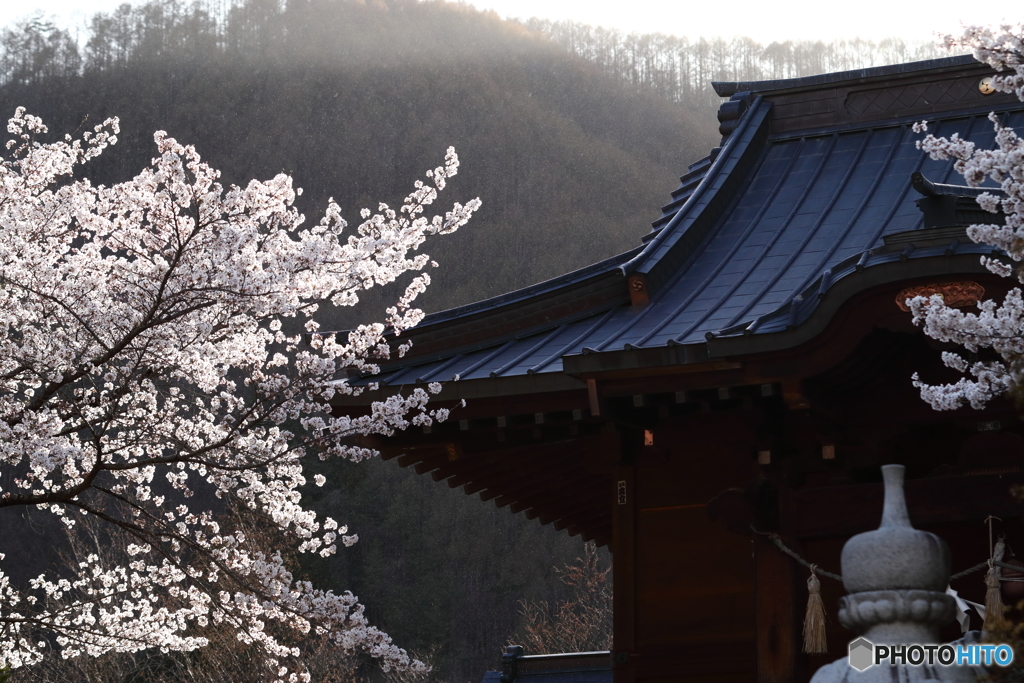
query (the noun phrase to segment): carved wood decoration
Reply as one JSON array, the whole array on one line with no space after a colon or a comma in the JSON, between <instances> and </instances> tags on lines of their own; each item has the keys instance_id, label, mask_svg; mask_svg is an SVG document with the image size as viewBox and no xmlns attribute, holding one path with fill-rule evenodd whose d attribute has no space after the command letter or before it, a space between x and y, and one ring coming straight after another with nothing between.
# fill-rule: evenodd
<instances>
[{"instance_id":1,"label":"carved wood decoration","mask_svg":"<svg viewBox=\"0 0 1024 683\"><path fill-rule=\"evenodd\" d=\"M646 306L649 302L649 296L646 279L643 275L634 275L629 277L629 289L631 301L631 306L638 307Z\"/></svg>"},{"instance_id":2,"label":"carved wood decoration","mask_svg":"<svg viewBox=\"0 0 1024 683\"><path fill-rule=\"evenodd\" d=\"M896 304L903 312L909 312L909 308L906 303L908 299L920 296L928 297L934 295L940 295L947 306L959 308L975 305L984 297L985 292L984 287L972 281L924 285L904 289L896 296Z\"/></svg>"}]
</instances>

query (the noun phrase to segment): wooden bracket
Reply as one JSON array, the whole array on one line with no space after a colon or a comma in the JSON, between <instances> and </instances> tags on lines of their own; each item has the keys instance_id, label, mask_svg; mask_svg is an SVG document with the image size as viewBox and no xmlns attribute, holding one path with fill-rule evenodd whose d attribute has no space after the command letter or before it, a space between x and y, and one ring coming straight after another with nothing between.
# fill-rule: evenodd
<instances>
[{"instance_id":1,"label":"wooden bracket","mask_svg":"<svg viewBox=\"0 0 1024 683\"><path fill-rule=\"evenodd\" d=\"M803 393L802 382L800 379L791 379L782 381L782 393L783 399L788 408L792 410L806 410L810 408L810 402Z\"/></svg>"},{"instance_id":2,"label":"wooden bracket","mask_svg":"<svg viewBox=\"0 0 1024 683\"><path fill-rule=\"evenodd\" d=\"M600 416L600 402L597 389L597 380L592 378L587 378L587 383L588 395L590 407L590 412L592 416Z\"/></svg>"}]
</instances>

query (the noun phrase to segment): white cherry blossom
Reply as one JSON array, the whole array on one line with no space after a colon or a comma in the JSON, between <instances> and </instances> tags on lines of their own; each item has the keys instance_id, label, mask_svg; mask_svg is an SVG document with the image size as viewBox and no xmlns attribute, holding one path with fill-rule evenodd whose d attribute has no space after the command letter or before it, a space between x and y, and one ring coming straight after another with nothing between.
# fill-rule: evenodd
<instances>
[{"instance_id":1,"label":"white cherry blossom","mask_svg":"<svg viewBox=\"0 0 1024 683\"><path fill-rule=\"evenodd\" d=\"M922 382L916 374L913 379L923 398L937 410L952 410L965 404L981 409L993 398L1021 386L1024 380L1024 300L1020 288L1013 288L1000 304L992 300L979 303L979 313L968 313L946 306L940 297L917 297L908 301L916 323L930 336L938 340L960 344L973 354L982 349L992 349L998 358L987 362L968 362L959 353L943 353L945 365L967 375L954 384L934 386ZM997 115L990 114L995 130L995 149L983 150L956 135L948 138L925 137L917 144L935 159L955 159L955 168L971 186L979 186L989 178L999 184L1002 194L984 193L978 199L978 204L989 212L1005 214L1005 225L987 224L969 226L967 233L973 241L998 247L1007 256L999 258L982 257L982 263L991 273L1024 281L1024 271L1014 263L1024 260L1024 143L1013 130L1004 126ZM994 90L1014 94L1024 102L1024 25L1005 25L998 28L973 26L966 28L962 37L945 36L947 47L960 46L971 49L976 59L990 65L999 72L993 79ZM916 132L926 132L927 124L915 125Z\"/></svg>"},{"instance_id":2,"label":"white cherry blossom","mask_svg":"<svg viewBox=\"0 0 1024 683\"><path fill-rule=\"evenodd\" d=\"M414 276L381 322L363 325L344 336L321 332L314 316L323 301L352 306L365 289L388 284L432 264L419 250L428 236L455 232L481 204L477 199L430 217L424 213L459 166L453 148L395 211L383 204L351 232L333 200L318 223L306 226L293 204L298 191L286 175L240 187L224 185L194 149L156 132L157 157L135 179L108 187L94 185L75 171L116 141L118 121L113 118L78 138L42 143L47 130L41 121L19 109L7 125L12 137L0 171L0 507L31 506L50 511L70 527L89 514L127 539L123 567L93 554L67 572L41 573L24 591L13 585L0 566L0 667L29 665L42 655L40 633L49 633L66 657L155 648L187 651L207 644L195 628L210 623L230 623L242 641L261 645L280 681L309 680L286 663L296 652L273 635L283 628L326 635L346 650L367 652L387 667L422 667L367 621L355 595L322 591L292 577L275 548L253 549L242 533L222 530L224 498L248 506L301 542L300 550L327 556L358 537L300 505L305 457L362 459L374 453L349 441L348 436L391 433L414 422L445 419L447 412L428 408L429 391L419 390L374 404L366 416L331 413L331 398L362 391L345 378L377 371L375 360L388 356L390 340L423 318L412 303L430 282L425 272ZM306 336L285 333L296 317L305 326Z\"/></svg>"}]
</instances>

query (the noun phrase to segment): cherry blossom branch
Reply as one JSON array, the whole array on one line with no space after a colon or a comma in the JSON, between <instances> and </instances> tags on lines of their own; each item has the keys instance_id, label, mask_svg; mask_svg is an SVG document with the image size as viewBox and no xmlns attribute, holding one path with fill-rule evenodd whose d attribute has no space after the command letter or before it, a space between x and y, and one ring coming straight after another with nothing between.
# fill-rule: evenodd
<instances>
[{"instance_id":1,"label":"cherry blossom branch","mask_svg":"<svg viewBox=\"0 0 1024 683\"><path fill-rule=\"evenodd\" d=\"M1013 288L1000 304L990 300L979 303L979 313L966 313L948 306L938 296L913 298L907 302L917 324L932 338L962 345L973 353L984 347L992 349L1001 359L993 362L969 364L957 354L943 353L943 360L946 366L966 375L954 384L932 385L925 383L915 374L912 380L924 399L937 410L954 410L965 403L980 409L992 399L1020 387L1024 378L1024 299L1020 288ZM937 138L929 134L917 143L935 159L955 159L954 166L970 186L979 186L989 179L999 184L1001 193L983 193L976 200L984 210L1005 215L1005 223L971 225L966 232L973 241L999 247L1012 262L1024 261L1024 142L994 114L989 114L995 130L996 149L983 150L954 134L951 138ZM1014 94L1024 102L1024 25L1005 25L998 28L970 26L961 37L945 36L946 47L960 46L971 49L975 57L999 72L991 81L995 90ZM981 262L991 273L1024 281L1024 272L999 259L982 256ZM923 122L914 126L916 132L927 132L927 124Z\"/></svg>"},{"instance_id":2,"label":"cherry blossom branch","mask_svg":"<svg viewBox=\"0 0 1024 683\"><path fill-rule=\"evenodd\" d=\"M341 442L348 434L379 434L447 418L447 410L427 408L439 384L372 404L369 415L333 415L330 399L363 391L337 376L346 367L374 373L387 329L398 335L423 317L411 303L431 283L426 272L414 275L381 321L358 327L344 340L320 333L314 315L323 301L352 306L363 289L385 285L434 264L419 250L428 236L454 232L480 207L478 199L429 218L423 215L459 167L454 150L412 190L397 212L382 204L351 233L333 200L317 225L305 226L293 203L298 193L288 176L226 188L194 149L157 132L157 155L151 166L129 181L103 188L74 178L74 170L115 142L119 123L112 119L75 139L42 144L46 126L20 108L9 122L9 158L0 161L0 468L0 507L35 506L51 511L73 532L81 518L125 537L124 562L90 552L65 577L43 574L25 591L13 588L0 567L0 666L22 666L43 656L33 632L49 629L63 657L156 647L187 651L207 644L198 628L212 620L234 624L239 636L263 647L279 681L309 680L280 663L296 653L268 627L326 634L348 652L368 652L386 667L421 667L367 622L354 595L323 592L290 576L275 549L250 547L240 532L224 532L212 510L199 511L193 494L204 491L252 509L299 543L299 551L329 555L358 538L329 518L322 520L301 505L304 457L365 458L373 452ZM313 338L307 349L281 330L285 318L300 318ZM156 478L167 481L168 494L154 493Z\"/></svg>"}]
</instances>

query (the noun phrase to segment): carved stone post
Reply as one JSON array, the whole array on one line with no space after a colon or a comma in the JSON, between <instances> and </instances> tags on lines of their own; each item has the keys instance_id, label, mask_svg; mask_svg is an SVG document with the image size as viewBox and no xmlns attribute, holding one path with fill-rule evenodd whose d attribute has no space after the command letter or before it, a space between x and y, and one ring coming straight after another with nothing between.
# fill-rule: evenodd
<instances>
[{"instance_id":1,"label":"carved stone post","mask_svg":"<svg viewBox=\"0 0 1024 683\"><path fill-rule=\"evenodd\" d=\"M877 530L853 536L844 546L841 558L843 581L849 594L840 601L839 619L841 623L875 645L938 643L939 628L955 618L956 605L952 597L945 594L950 572L950 556L947 544L934 534L914 529L910 522L903 491L904 467L899 465L889 465L882 468L885 485L884 505L881 525ZM813 676L812 683L910 683L929 681L951 681L973 683L977 678L975 670L967 666L913 665L884 663L861 671L851 665L847 656L821 668Z\"/></svg>"}]
</instances>

